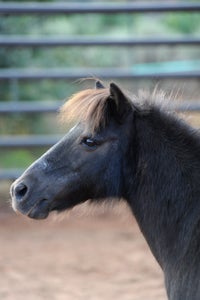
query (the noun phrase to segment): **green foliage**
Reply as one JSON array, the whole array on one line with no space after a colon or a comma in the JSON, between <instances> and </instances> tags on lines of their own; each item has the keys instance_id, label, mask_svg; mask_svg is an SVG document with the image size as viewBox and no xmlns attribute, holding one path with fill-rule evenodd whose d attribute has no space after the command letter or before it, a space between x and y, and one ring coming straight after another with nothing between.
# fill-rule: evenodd
<instances>
[{"instance_id":1,"label":"green foliage","mask_svg":"<svg viewBox=\"0 0 200 300\"><path fill-rule=\"evenodd\" d=\"M187 34L194 35L200 32L200 17L198 13L188 14L190 13L186 13L182 14L169 14L169 16L167 17L165 22L169 29L170 29L174 32L182 34Z\"/></svg>"},{"instance_id":2,"label":"green foliage","mask_svg":"<svg viewBox=\"0 0 200 300\"><path fill-rule=\"evenodd\" d=\"M29 165L40 155L45 151L43 150L37 151L37 153L34 153L34 151L26 150L5 151L4 151L2 149L0 152L0 158L1 156L0 163L0 168L25 168Z\"/></svg>"}]
</instances>

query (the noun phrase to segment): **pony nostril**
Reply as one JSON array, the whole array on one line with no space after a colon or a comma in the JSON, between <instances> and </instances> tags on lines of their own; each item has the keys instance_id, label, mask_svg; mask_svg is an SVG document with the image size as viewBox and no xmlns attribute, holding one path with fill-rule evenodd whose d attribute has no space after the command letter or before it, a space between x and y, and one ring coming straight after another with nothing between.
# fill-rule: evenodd
<instances>
[{"instance_id":1,"label":"pony nostril","mask_svg":"<svg viewBox=\"0 0 200 300\"><path fill-rule=\"evenodd\" d=\"M28 189L26 185L22 183L21 183L17 185L14 190L15 197L20 200L21 199L24 197L27 192Z\"/></svg>"}]
</instances>

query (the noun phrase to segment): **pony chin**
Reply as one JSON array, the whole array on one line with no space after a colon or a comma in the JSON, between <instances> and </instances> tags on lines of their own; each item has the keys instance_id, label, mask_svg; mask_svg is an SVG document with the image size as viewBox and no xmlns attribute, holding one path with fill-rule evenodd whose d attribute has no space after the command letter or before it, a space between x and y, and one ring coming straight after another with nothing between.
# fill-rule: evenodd
<instances>
[{"instance_id":1,"label":"pony chin","mask_svg":"<svg viewBox=\"0 0 200 300\"><path fill-rule=\"evenodd\" d=\"M40 220L38 219L43 219L47 218L51 210L49 200L45 199L41 199L41 200L35 202L35 204L26 205L28 204L23 202L19 203L20 202L14 201L12 202L12 206L15 212L26 216L30 218Z\"/></svg>"}]
</instances>

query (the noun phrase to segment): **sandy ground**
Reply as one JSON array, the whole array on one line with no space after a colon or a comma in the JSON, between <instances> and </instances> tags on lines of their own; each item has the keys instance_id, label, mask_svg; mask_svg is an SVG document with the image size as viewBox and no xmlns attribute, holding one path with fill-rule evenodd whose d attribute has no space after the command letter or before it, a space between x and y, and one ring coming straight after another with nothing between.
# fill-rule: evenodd
<instances>
[{"instance_id":1,"label":"sandy ground","mask_svg":"<svg viewBox=\"0 0 200 300\"><path fill-rule=\"evenodd\" d=\"M0 299L7 300L96 300L130 300L166 300L161 270L152 256L133 218L124 206L111 209L97 208L89 214L87 208L77 208L67 215L53 216L44 221L34 221L22 216L17 216L8 208L0 207ZM88 212L83 214L83 210Z\"/></svg>"}]
</instances>

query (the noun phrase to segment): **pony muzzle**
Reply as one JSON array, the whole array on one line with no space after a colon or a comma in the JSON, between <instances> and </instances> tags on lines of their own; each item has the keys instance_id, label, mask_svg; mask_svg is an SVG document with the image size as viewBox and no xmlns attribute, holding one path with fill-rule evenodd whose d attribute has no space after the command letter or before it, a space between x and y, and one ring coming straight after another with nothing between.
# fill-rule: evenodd
<instances>
[{"instance_id":1,"label":"pony muzzle","mask_svg":"<svg viewBox=\"0 0 200 300\"><path fill-rule=\"evenodd\" d=\"M12 201L12 206L15 211L34 219L43 219L47 217L49 215L50 209L49 201L46 199L42 199L38 198L38 200L35 200L31 199L31 191L27 183L23 182L24 181L20 182L17 181L12 184L10 192L11 193Z\"/></svg>"}]
</instances>

